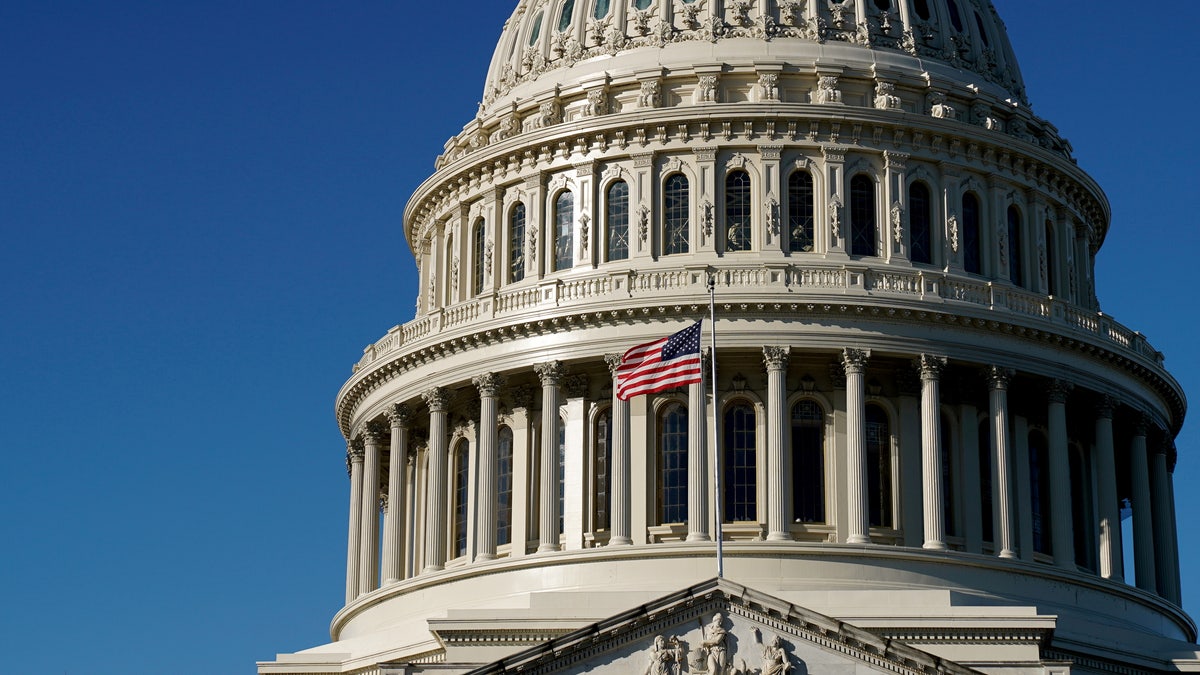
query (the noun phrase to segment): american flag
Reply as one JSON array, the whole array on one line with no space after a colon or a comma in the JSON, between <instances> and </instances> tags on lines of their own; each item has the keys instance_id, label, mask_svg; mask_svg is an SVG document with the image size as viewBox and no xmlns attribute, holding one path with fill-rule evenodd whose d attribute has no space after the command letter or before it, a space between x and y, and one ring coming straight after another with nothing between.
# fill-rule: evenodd
<instances>
[{"instance_id":1,"label":"american flag","mask_svg":"<svg viewBox=\"0 0 1200 675\"><path fill-rule=\"evenodd\" d=\"M670 336L633 347L623 355L622 362L617 371L617 395L620 400L628 400L634 396L659 392L676 387L702 381L702 370L700 354L701 320L691 326Z\"/></svg>"}]
</instances>

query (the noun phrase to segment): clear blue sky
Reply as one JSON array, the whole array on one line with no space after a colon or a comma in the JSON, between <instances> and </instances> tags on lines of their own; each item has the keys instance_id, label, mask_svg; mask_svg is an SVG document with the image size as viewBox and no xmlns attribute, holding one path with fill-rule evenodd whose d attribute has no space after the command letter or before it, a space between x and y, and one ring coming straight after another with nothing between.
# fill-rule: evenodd
<instances>
[{"instance_id":1,"label":"clear blue sky","mask_svg":"<svg viewBox=\"0 0 1200 675\"><path fill-rule=\"evenodd\" d=\"M476 0L454 3L210 0L206 2L0 0L0 502L0 669L14 673L111 675L250 673L256 660L322 643L343 594L348 487L331 403L362 347L412 316L414 268L401 235L402 207L449 137L473 116L491 51L512 1ZM1198 60L1185 31L1200 24L1200 3L1179 2L1164 10L1122 11L1128 2L1104 0L1088 3L996 0L1016 46L1035 111L1056 123L1112 200L1114 225L1100 259L1099 292L1106 312L1149 336L1189 393L1200 392L1194 271L1200 243L1192 203L1200 176L1194 73ZM1200 551L1189 528L1200 508L1197 422L1184 429L1177 479L1187 607L1200 609Z\"/></svg>"}]
</instances>

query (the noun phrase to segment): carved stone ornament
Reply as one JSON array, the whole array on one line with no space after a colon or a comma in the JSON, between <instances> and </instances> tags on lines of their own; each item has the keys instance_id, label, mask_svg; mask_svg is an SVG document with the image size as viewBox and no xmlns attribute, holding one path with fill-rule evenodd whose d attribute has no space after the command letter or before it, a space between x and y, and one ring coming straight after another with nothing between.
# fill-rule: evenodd
<instances>
[{"instance_id":1,"label":"carved stone ornament","mask_svg":"<svg viewBox=\"0 0 1200 675\"><path fill-rule=\"evenodd\" d=\"M780 205L777 199L773 195L769 195L764 205L764 209L766 224L767 243L770 244L780 236L780 215L779 213Z\"/></svg>"},{"instance_id":2,"label":"carved stone ornament","mask_svg":"<svg viewBox=\"0 0 1200 675\"><path fill-rule=\"evenodd\" d=\"M452 260L451 274L450 289L452 294L456 292L459 286L459 279L460 263L457 257Z\"/></svg>"},{"instance_id":3,"label":"carved stone ornament","mask_svg":"<svg viewBox=\"0 0 1200 675\"><path fill-rule=\"evenodd\" d=\"M779 94L778 81L779 77L777 73L763 73L759 75L758 87L761 93L761 99L765 101L779 101Z\"/></svg>"},{"instance_id":4,"label":"carved stone ornament","mask_svg":"<svg viewBox=\"0 0 1200 675\"><path fill-rule=\"evenodd\" d=\"M800 24L803 16L805 0L782 0L777 3L780 13L780 23L786 26L796 26Z\"/></svg>"},{"instance_id":5,"label":"carved stone ornament","mask_svg":"<svg viewBox=\"0 0 1200 675\"><path fill-rule=\"evenodd\" d=\"M714 218L714 206L710 200L706 199L701 206L703 231L706 238L713 236Z\"/></svg>"},{"instance_id":6,"label":"carved stone ornament","mask_svg":"<svg viewBox=\"0 0 1200 675\"><path fill-rule=\"evenodd\" d=\"M536 260L537 246L537 227L528 228L528 254L529 260Z\"/></svg>"},{"instance_id":7,"label":"carved stone ornament","mask_svg":"<svg viewBox=\"0 0 1200 675\"><path fill-rule=\"evenodd\" d=\"M556 386L560 384L566 373L565 366L559 361L553 361L549 362L539 363L533 365L534 370L543 386Z\"/></svg>"},{"instance_id":8,"label":"carved stone ornament","mask_svg":"<svg viewBox=\"0 0 1200 675\"><path fill-rule=\"evenodd\" d=\"M394 404L386 413L392 428L404 428L408 427L411 421L411 411L407 405L403 404Z\"/></svg>"},{"instance_id":9,"label":"carved stone ornament","mask_svg":"<svg viewBox=\"0 0 1200 675\"><path fill-rule=\"evenodd\" d=\"M786 346L763 346L763 353L764 363L768 371L775 370L782 370L786 368L788 363L790 352L790 347Z\"/></svg>"},{"instance_id":10,"label":"carved stone ornament","mask_svg":"<svg viewBox=\"0 0 1200 675\"><path fill-rule=\"evenodd\" d=\"M985 375L989 388L995 390L1006 390L1011 379L1016 373L1013 369L996 366L992 366L987 369Z\"/></svg>"},{"instance_id":11,"label":"carved stone ornament","mask_svg":"<svg viewBox=\"0 0 1200 675\"><path fill-rule=\"evenodd\" d=\"M564 390L567 398L586 398L590 382L588 377L583 374L573 374L565 377L563 383Z\"/></svg>"},{"instance_id":12,"label":"carved stone ornament","mask_svg":"<svg viewBox=\"0 0 1200 675\"><path fill-rule=\"evenodd\" d=\"M811 96L813 103L822 104L840 104L842 101L842 95L839 88L839 77L832 75L819 76L817 88L814 91Z\"/></svg>"},{"instance_id":13,"label":"carved stone ornament","mask_svg":"<svg viewBox=\"0 0 1200 675\"><path fill-rule=\"evenodd\" d=\"M953 106L949 104L946 95L940 92L935 92L931 94L931 105L930 114L935 118L956 120L958 116L957 110Z\"/></svg>"},{"instance_id":14,"label":"carved stone ornament","mask_svg":"<svg viewBox=\"0 0 1200 675\"><path fill-rule=\"evenodd\" d=\"M894 201L890 211L891 222L894 240L898 245L903 243L903 221L904 209L899 201Z\"/></svg>"},{"instance_id":15,"label":"carved stone ornament","mask_svg":"<svg viewBox=\"0 0 1200 675\"><path fill-rule=\"evenodd\" d=\"M1008 268L1008 238L1007 223L1002 223L997 227L998 237L998 249L1000 266L1003 268Z\"/></svg>"},{"instance_id":16,"label":"carved stone ornament","mask_svg":"<svg viewBox=\"0 0 1200 675\"><path fill-rule=\"evenodd\" d=\"M870 356L870 350L866 350L850 348L843 349L843 363L846 374L861 374L865 373L867 363Z\"/></svg>"},{"instance_id":17,"label":"carved stone ornament","mask_svg":"<svg viewBox=\"0 0 1200 675\"><path fill-rule=\"evenodd\" d=\"M608 113L608 91L602 88L589 91L587 94L587 103L583 111L583 117L594 117L604 115Z\"/></svg>"},{"instance_id":18,"label":"carved stone ornament","mask_svg":"<svg viewBox=\"0 0 1200 675\"><path fill-rule=\"evenodd\" d=\"M735 152L731 157L726 164L726 169L728 170L743 169L747 165L748 159L740 152Z\"/></svg>"},{"instance_id":19,"label":"carved stone ornament","mask_svg":"<svg viewBox=\"0 0 1200 675\"><path fill-rule=\"evenodd\" d=\"M651 211L647 206L641 205L639 209L638 230L638 236L640 241L644 244L648 241L649 229L649 222Z\"/></svg>"},{"instance_id":20,"label":"carved stone ornament","mask_svg":"<svg viewBox=\"0 0 1200 675\"><path fill-rule=\"evenodd\" d=\"M671 157L664 162L662 170L664 175L681 171L683 164L680 158L676 157Z\"/></svg>"},{"instance_id":21,"label":"carved stone ornament","mask_svg":"<svg viewBox=\"0 0 1200 675\"><path fill-rule=\"evenodd\" d=\"M1053 404L1065 404L1071 392L1074 388L1073 384L1067 381L1055 379L1051 381L1046 390L1047 402Z\"/></svg>"},{"instance_id":22,"label":"carved stone ornament","mask_svg":"<svg viewBox=\"0 0 1200 675\"><path fill-rule=\"evenodd\" d=\"M952 251L957 254L959 247L959 226L957 216L956 214L951 214L947 220L947 229Z\"/></svg>"},{"instance_id":23,"label":"carved stone ornament","mask_svg":"<svg viewBox=\"0 0 1200 675\"><path fill-rule=\"evenodd\" d=\"M705 4L705 0L701 0L698 2L685 2L680 4L677 8L678 14L683 25L690 29L695 29L700 27L701 23L698 17L699 13Z\"/></svg>"},{"instance_id":24,"label":"carved stone ornament","mask_svg":"<svg viewBox=\"0 0 1200 675\"><path fill-rule=\"evenodd\" d=\"M493 242L490 238L485 242L484 253L484 270L486 276L490 276L492 271L493 252L494 246Z\"/></svg>"},{"instance_id":25,"label":"carved stone ornament","mask_svg":"<svg viewBox=\"0 0 1200 675\"><path fill-rule=\"evenodd\" d=\"M693 671L707 673L711 675L726 675L733 669L734 645L730 644L729 633L725 626L725 616L719 612L714 614L711 620L703 629L703 638L700 647L691 654L693 658L689 660Z\"/></svg>"},{"instance_id":26,"label":"carved stone ornament","mask_svg":"<svg viewBox=\"0 0 1200 675\"><path fill-rule=\"evenodd\" d=\"M486 373L473 378L472 382L478 389L481 397L494 397L498 395L500 388L505 384L505 379L502 375L495 373Z\"/></svg>"},{"instance_id":27,"label":"carved stone ornament","mask_svg":"<svg viewBox=\"0 0 1200 675\"><path fill-rule=\"evenodd\" d=\"M945 368L947 364L947 358L943 356L939 356L926 354L921 354L917 360L917 365L922 379L935 381L939 379L942 372Z\"/></svg>"},{"instance_id":28,"label":"carved stone ornament","mask_svg":"<svg viewBox=\"0 0 1200 675\"><path fill-rule=\"evenodd\" d=\"M660 81L656 79L641 82L638 103L638 108L658 108L660 105Z\"/></svg>"},{"instance_id":29,"label":"carved stone ornament","mask_svg":"<svg viewBox=\"0 0 1200 675\"><path fill-rule=\"evenodd\" d=\"M611 374L615 377L620 366L623 360L622 354L615 353L605 354L605 362L609 369Z\"/></svg>"},{"instance_id":30,"label":"carved stone ornament","mask_svg":"<svg viewBox=\"0 0 1200 675\"><path fill-rule=\"evenodd\" d=\"M589 229L590 217L585 213L579 217L580 233L580 257L586 257L588 251L590 230Z\"/></svg>"},{"instance_id":31,"label":"carved stone ornament","mask_svg":"<svg viewBox=\"0 0 1200 675\"><path fill-rule=\"evenodd\" d=\"M831 196L828 206L832 237L834 241L838 241L841 237L841 232L840 228L841 222L841 209L843 205L839 195L835 194Z\"/></svg>"},{"instance_id":32,"label":"carved stone ornament","mask_svg":"<svg viewBox=\"0 0 1200 675\"><path fill-rule=\"evenodd\" d=\"M877 82L875 89L874 108L881 110L901 110L901 102L900 98L894 95L895 87L895 83L885 82Z\"/></svg>"},{"instance_id":33,"label":"carved stone ornament","mask_svg":"<svg viewBox=\"0 0 1200 675\"><path fill-rule=\"evenodd\" d=\"M437 387L428 390L422 393L422 397L429 408L431 412L446 412L450 398L450 394L448 390L442 387Z\"/></svg>"},{"instance_id":34,"label":"carved stone ornament","mask_svg":"<svg viewBox=\"0 0 1200 675\"><path fill-rule=\"evenodd\" d=\"M740 26L748 26L751 22L749 14L750 10L753 5L753 0L727 0L728 14L728 22L733 25Z\"/></svg>"},{"instance_id":35,"label":"carved stone ornament","mask_svg":"<svg viewBox=\"0 0 1200 675\"><path fill-rule=\"evenodd\" d=\"M661 635L656 635L648 654L648 663L645 673L649 675L682 675L687 672L687 651L678 637L665 638Z\"/></svg>"},{"instance_id":36,"label":"carved stone ornament","mask_svg":"<svg viewBox=\"0 0 1200 675\"><path fill-rule=\"evenodd\" d=\"M701 75L698 81L696 103L714 103L718 102L717 91L719 80L719 75Z\"/></svg>"},{"instance_id":37,"label":"carved stone ornament","mask_svg":"<svg viewBox=\"0 0 1200 675\"><path fill-rule=\"evenodd\" d=\"M852 22L855 16L855 4L854 0L843 0L839 1L831 0L827 0L833 26L839 29L845 29L848 23Z\"/></svg>"},{"instance_id":38,"label":"carved stone ornament","mask_svg":"<svg viewBox=\"0 0 1200 675\"><path fill-rule=\"evenodd\" d=\"M785 675L794 669L789 655L784 643L779 635L774 635L764 646L762 654L762 663L759 675Z\"/></svg>"}]
</instances>

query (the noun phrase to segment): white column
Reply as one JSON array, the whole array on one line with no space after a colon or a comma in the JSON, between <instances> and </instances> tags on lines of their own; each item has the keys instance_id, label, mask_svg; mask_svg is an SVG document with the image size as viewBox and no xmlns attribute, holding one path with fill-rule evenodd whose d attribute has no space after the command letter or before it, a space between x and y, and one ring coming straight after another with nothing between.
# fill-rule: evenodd
<instances>
[{"instance_id":1,"label":"white column","mask_svg":"<svg viewBox=\"0 0 1200 675\"><path fill-rule=\"evenodd\" d=\"M498 501L498 434L497 419L498 409L497 394L504 381L502 377L494 373L486 373L472 379L480 394L480 417L478 459L478 491L476 521L476 533L477 541L476 560L490 560L496 558Z\"/></svg>"},{"instance_id":2,"label":"white column","mask_svg":"<svg viewBox=\"0 0 1200 675\"><path fill-rule=\"evenodd\" d=\"M564 456L562 469L563 507L562 545L564 550L582 550L585 544L584 533L587 517L585 506L589 501L586 494L588 482L589 468L586 462L589 433L586 417L587 397L589 381L586 375L576 374L566 377L563 389L565 395L564 438Z\"/></svg>"},{"instance_id":3,"label":"white column","mask_svg":"<svg viewBox=\"0 0 1200 675\"><path fill-rule=\"evenodd\" d=\"M1165 443L1156 447L1152 467L1154 510L1155 539L1158 543L1156 565L1159 584L1159 595L1172 602L1180 604L1180 593L1178 571L1178 555L1174 540L1174 501L1167 453L1170 449Z\"/></svg>"},{"instance_id":4,"label":"white column","mask_svg":"<svg viewBox=\"0 0 1200 675\"><path fill-rule=\"evenodd\" d=\"M1096 408L1095 431L1095 441L1097 484L1097 497L1100 539L1099 544L1100 570L1102 578L1124 580L1118 497L1112 424L1113 411L1117 401L1108 395L1102 397Z\"/></svg>"},{"instance_id":5,"label":"white column","mask_svg":"<svg viewBox=\"0 0 1200 675\"><path fill-rule=\"evenodd\" d=\"M1050 382L1048 393L1048 415L1049 475L1050 485L1054 487L1050 491L1050 506L1052 548L1055 564L1065 569L1073 570L1077 568L1075 559L1072 508L1072 497L1066 412L1066 402L1073 385L1060 380Z\"/></svg>"},{"instance_id":6,"label":"white column","mask_svg":"<svg viewBox=\"0 0 1200 675\"><path fill-rule=\"evenodd\" d=\"M358 586L361 527L361 507L363 488L363 473L364 451L360 441L352 440L347 442L347 466L351 484L350 495L347 556L346 603L352 602L358 595Z\"/></svg>"},{"instance_id":7,"label":"white column","mask_svg":"<svg viewBox=\"0 0 1200 675\"><path fill-rule=\"evenodd\" d=\"M922 475L922 486L925 540L923 545L924 549L944 550L948 548L945 542L945 515L942 475L943 471L941 447L940 400L940 375L947 362L945 357L922 354L919 359L921 382Z\"/></svg>"},{"instance_id":8,"label":"white column","mask_svg":"<svg viewBox=\"0 0 1200 675\"><path fill-rule=\"evenodd\" d=\"M423 574L443 570L446 551L448 479L447 474L447 408L449 401L449 392L443 388L434 388L424 393L423 397L430 410L430 436L428 440L427 463L428 462L424 526Z\"/></svg>"},{"instance_id":9,"label":"white column","mask_svg":"<svg viewBox=\"0 0 1200 675\"><path fill-rule=\"evenodd\" d=\"M1147 449L1147 426L1145 418L1138 420L1130 448L1131 461L1130 465L1131 475L1133 507L1133 526L1136 586L1153 594L1157 591L1155 564L1155 540L1152 513L1153 509L1150 494L1150 482Z\"/></svg>"},{"instance_id":10,"label":"white column","mask_svg":"<svg viewBox=\"0 0 1200 675\"><path fill-rule=\"evenodd\" d=\"M408 438L411 415L406 405L394 405L388 412L391 433L389 455L388 495L388 506L384 520L381 576L384 584L393 583L403 578L403 522L407 511L408 497L406 490L406 475Z\"/></svg>"},{"instance_id":11,"label":"white column","mask_svg":"<svg viewBox=\"0 0 1200 675\"><path fill-rule=\"evenodd\" d=\"M991 367L988 372L992 450L991 457L992 464L994 517L998 527L994 533L994 544L998 550L999 558L1016 558L1013 505L1012 500L1013 485L1011 451L1009 433L1009 414L1007 398L1007 386L1014 373L1011 369Z\"/></svg>"},{"instance_id":12,"label":"white column","mask_svg":"<svg viewBox=\"0 0 1200 675\"><path fill-rule=\"evenodd\" d=\"M785 416L786 398L786 372L789 360L790 346L767 346L762 349L768 377L767 406L767 464L765 474L767 481L767 541L785 541L792 539L786 516L785 486L792 479L787 460Z\"/></svg>"},{"instance_id":13,"label":"white column","mask_svg":"<svg viewBox=\"0 0 1200 675\"><path fill-rule=\"evenodd\" d=\"M611 467L609 467L610 483L609 487L610 501L610 529L609 546L632 545L631 530L630 505L631 492L630 455L630 401L618 399L617 394L617 371L621 362L621 354L607 354L605 359L613 378Z\"/></svg>"},{"instance_id":14,"label":"white column","mask_svg":"<svg viewBox=\"0 0 1200 675\"><path fill-rule=\"evenodd\" d=\"M559 550L558 453L558 428L561 422L559 414L560 400L559 386L566 371L561 362L555 361L533 365L542 385L542 408L539 507L539 553Z\"/></svg>"},{"instance_id":15,"label":"white column","mask_svg":"<svg viewBox=\"0 0 1200 675\"><path fill-rule=\"evenodd\" d=\"M865 436L865 370L870 351L846 348L843 353L843 362L846 378L848 523L846 544L869 544L869 513L867 495L867 486Z\"/></svg>"},{"instance_id":16,"label":"white column","mask_svg":"<svg viewBox=\"0 0 1200 675\"><path fill-rule=\"evenodd\" d=\"M379 503L380 445L382 438L382 431L372 424L359 433L363 440L365 456L363 478L362 506L358 589L360 595L369 593L378 587L379 543Z\"/></svg>"},{"instance_id":17,"label":"white column","mask_svg":"<svg viewBox=\"0 0 1200 675\"><path fill-rule=\"evenodd\" d=\"M688 530L687 541L709 541L709 477L706 423L706 398L703 383L693 383L688 386L689 403L688 416L689 435L688 442Z\"/></svg>"}]
</instances>

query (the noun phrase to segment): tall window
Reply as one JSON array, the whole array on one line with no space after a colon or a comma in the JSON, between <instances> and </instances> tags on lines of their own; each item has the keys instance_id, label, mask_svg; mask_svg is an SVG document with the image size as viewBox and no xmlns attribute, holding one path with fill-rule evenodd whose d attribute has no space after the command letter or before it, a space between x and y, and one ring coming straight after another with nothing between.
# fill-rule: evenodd
<instances>
[{"instance_id":1,"label":"tall window","mask_svg":"<svg viewBox=\"0 0 1200 675\"><path fill-rule=\"evenodd\" d=\"M560 535L565 531L564 527L565 505L565 455L566 425L560 421L557 427L557 479L558 491L557 495L558 531Z\"/></svg>"},{"instance_id":2,"label":"tall window","mask_svg":"<svg viewBox=\"0 0 1200 675\"><path fill-rule=\"evenodd\" d=\"M1084 451L1078 445L1071 445L1069 453L1069 460L1071 480L1072 527L1074 535L1075 564L1096 572L1092 546L1093 542L1091 523L1095 522L1092 508L1091 495L1089 488L1091 471Z\"/></svg>"},{"instance_id":3,"label":"tall window","mask_svg":"<svg viewBox=\"0 0 1200 675\"><path fill-rule=\"evenodd\" d=\"M940 420L942 475L943 510L945 534L952 536L958 536L957 495L955 489L955 461L953 428L948 417L942 413Z\"/></svg>"},{"instance_id":4,"label":"tall window","mask_svg":"<svg viewBox=\"0 0 1200 675\"><path fill-rule=\"evenodd\" d=\"M607 530L610 526L609 503L610 496L612 433L612 409L606 409L598 415L596 422L593 464L593 530Z\"/></svg>"},{"instance_id":5,"label":"tall window","mask_svg":"<svg viewBox=\"0 0 1200 675\"><path fill-rule=\"evenodd\" d=\"M1055 229L1052 221L1047 220L1045 224L1045 250L1047 282L1047 293L1050 295L1056 295L1055 266Z\"/></svg>"},{"instance_id":6,"label":"tall window","mask_svg":"<svg viewBox=\"0 0 1200 675\"><path fill-rule=\"evenodd\" d=\"M554 248L554 271L569 269L573 262L573 194L569 191L564 191L556 198L554 218L555 225Z\"/></svg>"},{"instance_id":7,"label":"tall window","mask_svg":"<svg viewBox=\"0 0 1200 675\"><path fill-rule=\"evenodd\" d=\"M596 0L593 13L594 19L603 19L609 14L610 8L610 0Z\"/></svg>"},{"instance_id":8,"label":"tall window","mask_svg":"<svg viewBox=\"0 0 1200 675\"><path fill-rule=\"evenodd\" d=\"M617 181L610 186L607 192L607 259L611 261L628 259L629 255L629 189L627 183L623 181Z\"/></svg>"},{"instance_id":9,"label":"tall window","mask_svg":"<svg viewBox=\"0 0 1200 675\"><path fill-rule=\"evenodd\" d=\"M796 522L811 523L826 523L825 509L824 432L824 411L819 404L810 400L804 400L795 404L791 412L792 470L793 516Z\"/></svg>"},{"instance_id":10,"label":"tall window","mask_svg":"<svg viewBox=\"0 0 1200 675\"><path fill-rule=\"evenodd\" d=\"M558 31L561 32L567 30L570 26L575 2L572 0L566 0L563 5L558 26Z\"/></svg>"},{"instance_id":11,"label":"tall window","mask_svg":"<svg viewBox=\"0 0 1200 675\"><path fill-rule=\"evenodd\" d=\"M1008 256L1009 276L1011 282L1019 286L1024 286L1023 271L1023 252L1021 220L1020 212L1016 207L1010 205L1007 211L1007 226L1009 246Z\"/></svg>"},{"instance_id":12,"label":"tall window","mask_svg":"<svg viewBox=\"0 0 1200 675\"><path fill-rule=\"evenodd\" d=\"M893 527L892 499L891 436L889 418L883 408L877 405L867 405L865 413L869 521L872 526Z\"/></svg>"},{"instance_id":13,"label":"tall window","mask_svg":"<svg viewBox=\"0 0 1200 675\"><path fill-rule=\"evenodd\" d=\"M511 209L509 223L509 282L514 283L523 280L525 272L525 261L524 250L526 215L526 209L523 203L518 203Z\"/></svg>"},{"instance_id":14,"label":"tall window","mask_svg":"<svg viewBox=\"0 0 1200 675\"><path fill-rule=\"evenodd\" d=\"M727 174L725 189L726 251L745 251L751 249L751 188L749 175L746 171L736 170Z\"/></svg>"},{"instance_id":15,"label":"tall window","mask_svg":"<svg viewBox=\"0 0 1200 675\"><path fill-rule=\"evenodd\" d=\"M662 524L687 522L687 499L688 411L681 403L670 403L662 412L659 422L659 445L657 493L657 504L658 522Z\"/></svg>"},{"instance_id":16,"label":"tall window","mask_svg":"<svg viewBox=\"0 0 1200 675\"><path fill-rule=\"evenodd\" d=\"M498 546L511 543L512 509L513 468L513 449L514 437L511 428L503 425L498 431L498 463L497 470L498 478L497 541Z\"/></svg>"},{"instance_id":17,"label":"tall window","mask_svg":"<svg viewBox=\"0 0 1200 675\"><path fill-rule=\"evenodd\" d=\"M966 272L974 274L982 274L982 266L980 240L980 204L978 198L972 193L966 193L962 199L963 218L962 227L962 236L964 255L964 268Z\"/></svg>"},{"instance_id":18,"label":"tall window","mask_svg":"<svg viewBox=\"0 0 1200 675\"><path fill-rule=\"evenodd\" d=\"M981 507L983 541L994 543L994 530L993 511L991 434L989 421L985 419L978 422L978 454L980 482L979 489L979 496Z\"/></svg>"},{"instance_id":19,"label":"tall window","mask_svg":"<svg viewBox=\"0 0 1200 675\"><path fill-rule=\"evenodd\" d=\"M469 442L463 438L456 445L454 451L453 534L453 551L454 557L464 556L467 551L467 521L469 473Z\"/></svg>"},{"instance_id":20,"label":"tall window","mask_svg":"<svg viewBox=\"0 0 1200 675\"><path fill-rule=\"evenodd\" d=\"M483 291L485 283L486 230L484 220L481 218L476 221L473 232L473 295L480 295Z\"/></svg>"},{"instance_id":21,"label":"tall window","mask_svg":"<svg viewBox=\"0 0 1200 675\"><path fill-rule=\"evenodd\" d=\"M674 174L667 178L664 185L664 209L663 254L668 255L688 252L690 231L689 220L689 184L687 178L682 174Z\"/></svg>"},{"instance_id":22,"label":"tall window","mask_svg":"<svg viewBox=\"0 0 1200 675\"><path fill-rule=\"evenodd\" d=\"M814 186L811 174L803 170L796 170L788 178L788 206L789 250L793 252L811 252L815 250L814 231Z\"/></svg>"},{"instance_id":23,"label":"tall window","mask_svg":"<svg viewBox=\"0 0 1200 675\"><path fill-rule=\"evenodd\" d=\"M932 264L932 245L931 238L932 222L931 195L928 186L922 182L914 182L909 189L910 260L916 263Z\"/></svg>"},{"instance_id":24,"label":"tall window","mask_svg":"<svg viewBox=\"0 0 1200 675\"><path fill-rule=\"evenodd\" d=\"M742 400L730 406L725 412L724 425L723 509L725 521L757 521L756 504L757 493L756 484L756 421L754 408Z\"/></svg>"},{"instance_id":25,"label":"tall window","mask_svg":"<svg viewBox=\"0 0 1200 675\"><path fill-rule=\"evenodd\" d=\"M1050 485L1049 470L1048 445L1045 435L1039 431L1031 431L1028 436L1031 508L1033 545L1035 552L1049 554L1051 550Z\"/></svg>"},{"instance_id":26,"label":"tall window","mask_svg":"<svg viewBox=\"0 0 1200 675\"><path fill-rule=\"evenodd\" d=\"M858 174L851 180L850 199L851 255L877 256L877 232L875 206L875 192L873 179L864 174Z\"/></svg>"}]
</instances>

